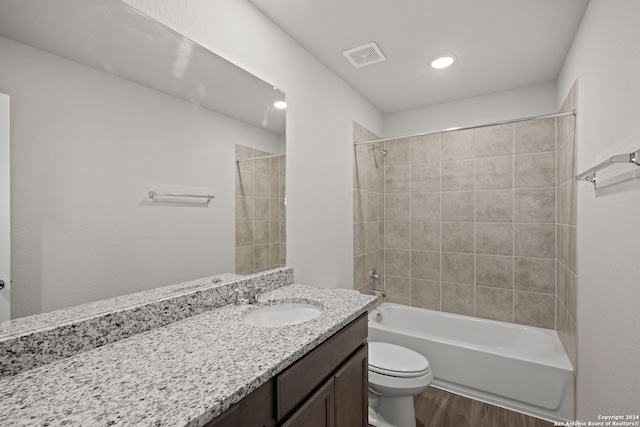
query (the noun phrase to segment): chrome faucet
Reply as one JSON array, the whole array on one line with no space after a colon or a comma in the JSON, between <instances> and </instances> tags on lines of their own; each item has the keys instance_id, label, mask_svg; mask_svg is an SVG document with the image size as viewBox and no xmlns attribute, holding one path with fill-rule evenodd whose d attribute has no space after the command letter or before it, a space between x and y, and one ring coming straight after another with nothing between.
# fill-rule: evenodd
<instances>
[{"instance_id":1,"label":"chrome faucet","mask_svg":"<svg viewBox=\"0 0 640 427\"><path fill-rule=\"evenodd\" d=\"M375 267L372 267L372 268L369 273L369 277L370 283L373 289L375 289L376 285L376 284L379 280L379 275L378 277L377 271Z\"/></svg>"},{"instance_id":2,"label":"chrome faucet","mask_svg":"<svg viewBox=\"0 0 640 427\"><path fill-rule=\"evenodd\" d=\"M245 298L245 294L240 287L236 287L233 291L234 295L234 305L249 304L254 304L258 303L257 297L263 292L266 287L265 283L258 283L249 289L248 296L249 297Z\"/></svg>"},{"instance_id":3,"label":"chrome faucet","mask_svg":"<svg viewBox=\"0 0 640 427\"><path fill-rule=\"evenodd\" d=\"M247 303L250 304L254 304L258 302L257 297L258 297L260 293L262 293L266 285L262 283L258 283L251 289Z\"/></svg>"},{"instance_id":4,"label":"chrome faucet","mask_svg":"<svg viewBox=\"0 0 640 427\"><path fill-rule=\"evenodd\" d=\"M386 291L382 290L378 290L372 289L371 292L372 295L379 296L385 298L386 296Z\"/></svg>"},{"instance_id":5,"label":"chrome faucet","mask_svg":"<svg viewBox=\"0 0 640 427\"><path fill-rule=\"evenodd\" d=\"M241 287L237 287L233 290L234 298L234 305L240 305L244 303L243 292L240 288Z\"/></svg>"},{"instance_id":6,"label":"chrome faucet","mask_svg":"<svg viewBox=\"0 0 640 427\"><path fill-rule=\"evenodd\" d=\"M377 296L386 297L386 292L383 290L378 290L376 289L376 285L379 281L379 277L377 273L376 267L372 267L372 268L369 273L369 278L371 286L371 292L372 294Z\"/></svg>"}]
</instances>

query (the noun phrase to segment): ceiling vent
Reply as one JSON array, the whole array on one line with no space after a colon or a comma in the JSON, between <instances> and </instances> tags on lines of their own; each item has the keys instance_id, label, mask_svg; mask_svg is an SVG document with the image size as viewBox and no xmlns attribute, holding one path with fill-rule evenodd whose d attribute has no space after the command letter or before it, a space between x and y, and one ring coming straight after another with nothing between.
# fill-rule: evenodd
<instances>
[{"instance_id":1,"label":"ceiling vent","mask_svg":"<svg viewBox=\"0 0 640 427\"><path fill-rule=\"evenodd\" d=\"M387 60L386 58L375 42L373 42L368 44L351 49L343 52L346 58L357 68L358 68Z\"/></svg>"}]
</instances>

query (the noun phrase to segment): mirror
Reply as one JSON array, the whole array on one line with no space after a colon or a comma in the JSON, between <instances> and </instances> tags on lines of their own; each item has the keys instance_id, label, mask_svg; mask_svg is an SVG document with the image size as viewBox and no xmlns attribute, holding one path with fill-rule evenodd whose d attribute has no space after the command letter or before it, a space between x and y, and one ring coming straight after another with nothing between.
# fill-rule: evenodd
<instances>
[{"instance_id":1,"label":"mirror","mask_svg":"<svg viewBox=\"0 0 640 427\"><path fill-rule=\"evenodd\" d=\"M284 100L284 93L118 0L0 0L0 92L11 96L11 318L17 318L217 274L236 272L236 144L259 152L280 155L285 153L285 111L274 108L274 102ZM208 204L204 199L150 200L148 191L215 196Z\"/></svg>"}]
</instances>

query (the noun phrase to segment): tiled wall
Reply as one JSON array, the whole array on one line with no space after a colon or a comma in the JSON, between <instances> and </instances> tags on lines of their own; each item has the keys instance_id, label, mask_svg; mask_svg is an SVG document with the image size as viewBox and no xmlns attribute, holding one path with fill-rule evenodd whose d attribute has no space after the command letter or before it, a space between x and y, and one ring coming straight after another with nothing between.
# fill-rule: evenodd
<instances>
[{"instance_id":1,"label":"tiled wall","mask_svg":"<svg viewBox=\"0 0 640 427\"><path fill-rule=\"evenodd\" d=\"M251 274L270 269L284 266L286 262L285 185L285 156L247 161L236 163L235 174L236 190L235 229L236 241L236 274ZM247 147L236 145L236 159L246 159L270 155L272 154Z\"/></svg>"},{"instance_id":2,"label":"tiled wall","mask_svg":"<svg viewBox=\"0 0 640 427\"><path fill-rule=\"evenodd\" d=\"M365 291L369 285L368 274L372 267L376 268L380 278L379 289L383 289L384 269L384 199L383 195L384 185L383 155L378 151L374 153L369 144L355 146L353 183L354 183L353 195L354 205L353 214L354 230L353 234L354 270L354 289ZM365 141L378 139L378 137L358 124L354 122L354 141Z\"/></svg>"},{"instance_id":3,"label":"tiled wall","mask_svg":"<svg viewBox=\"0 0 640 427\"><path fill-rule=\"evenodd\" d=\"M574 368L577 369L577 319L576 315L577 293L576 252L577 193L575 177L576 173L575 154L576 146L575 119L572 115L558 119L557 182L557 256L556 260L557 282L557 331ZM577 81L572 88L561 108L561 112L575 110L577 103Z\"/></svg>"},{"instance_id":4,"label":"tiled wall","mask_svg":"<svg viewBox=\"0 0 640 427\"><path fill-rule=\"evenodd\" d=\"M389 153L385 160L384 195L384 220L385 284L389 301L467 315L555 329L556 283L556 121L552 118L389 141L385 142Z\"/></svg>"},{"instance_id":5,"label":"tiled wall","mask_svg":"<svg viewBox=\"0 0 640 427\"><path fill-rule=\"evenodd\" d=\"M575 367L577 346L576 319L576 197L574 176L575 122L573 116L568 116L387 141L382 146L390 152L384 159L368 145L356 146L354 171L354 289L367 290L369 268L377 267L387 294L387 301L521 324L556 329ZM355 141L378 139L374 134L354 123ZM561 111L571 111L575 105L576 90L574 86Z\"/></svg>"}]
</instances>

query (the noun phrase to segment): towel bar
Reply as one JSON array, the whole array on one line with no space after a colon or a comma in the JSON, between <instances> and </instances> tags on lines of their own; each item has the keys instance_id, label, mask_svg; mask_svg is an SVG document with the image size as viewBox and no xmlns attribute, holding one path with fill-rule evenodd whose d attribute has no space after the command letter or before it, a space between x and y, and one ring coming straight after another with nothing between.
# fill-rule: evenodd
<instances>
[{"instance_id":1,"label":"towel bar","mask_svg":"<svg viewBox=\"0 0 640 427\"><path fill-rule=\"evenodd\" d=\"M160 200L156 200L156 197L164 197L187 198L199 198L206 199L205 203L209 203L215 197L209 194L205 195L190 194L174 193L158 193L154 191L150 190L147 194L148 198L155 202ZM163 202L184 203L193 203L189 201L180 200L170 201L166 200L162 200Z\"/></svg>"},{"instance_id":2,"label":"towel bar","mask_svg":"<svg viewBox=\"0 0 640 427\"><path fill-rule=\"evenodd\" d=\"M595 186L596 182L596 172L614 164L619 163L633 163L640 167L640 149L632 153L626 154L615 155L591 168L574 177L578 180L583 179L590 182Z\"/></svg>"}]
</instances>

